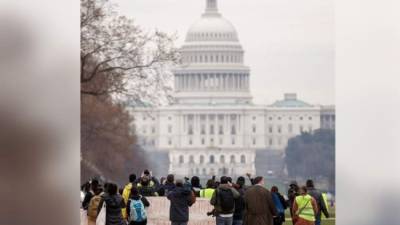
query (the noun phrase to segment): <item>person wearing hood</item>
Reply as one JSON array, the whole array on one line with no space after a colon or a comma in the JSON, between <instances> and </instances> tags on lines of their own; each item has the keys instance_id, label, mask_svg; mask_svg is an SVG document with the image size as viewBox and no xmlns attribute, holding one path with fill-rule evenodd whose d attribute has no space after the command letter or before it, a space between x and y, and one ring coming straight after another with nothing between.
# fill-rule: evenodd
<instances>
[{"instance_id":1,"label":"person wearing hood","mask_svg":"<svg viewBox=\"0 0 400 225\"><path fill-rule=\"evenodd\" d=\"M107 191L102 197L101 201L100 201L97 214L99 214L104 203L106 204L106 224L104 225L125 225L125 223L122 214L122 208L125 208L126 205L123 198L118 193L118 189L117 185L113 183L109 183L107 186Z\"/></svg>"},{"instance_id":2,"label":"person wearing hood","mask_svg":"<svg viewBox=\"0 0 400 225\"><path fill-rule=\"evenodd\" d=\"M165 191L165 195L166 195L170 194L168 193L175 189L176 186L174 182L175 182L174 176L173 174L169 174L166 179L165 184L162 186Z\"/></svg>"},{"instance_id":3,"label":"person wearing hood","mask_svg":"<svg viewBox=\"0 0 400 225\"><path fill-rule=\"evenodd\" d=\"M216 218L216 225L232 225L233 221L233 216L235 209L235 199L238 199L240 196L239 192L234 188L233 188L231 183L229 182L229 178L223 175L220 179L220 184L214 192L212 197L209 203L214 206Z\"/></svg>"},{"instance_id":4,"label":"person wearing hood","mask_svg":"<svg viewBox=\"0 0 400 225\"><path fill-rule=\"evenodd\" d=\"M171 225L187 225L187 224L189 220L189 207L192 205L191 192L190 188L185 188L182 180L178 179L180 180L176 180L176 186L172 191L168 193L167 197L170 201L170 217Z\"/></svg>"},{"instance_id":5,"label":"person wearing hood","mask_svg":"<svg viewBox=\"0 0 400 225\"><path fill-rule=\"evenodd\" d=\"M200 192L202 188L202 186L201 186L199 177L195 176L194 175L191 179L191 187L193 192L195 193L196 197L200 197Z\"/></svg>"},{"instance_id":6,"label":"person wearing hood","mask_svg":"<svg viewBox=\"0 0 400 225\"><path fill-rule=\"evenodd\" d=\"M155 188L154 185L151 184L152 181L151 181L149 176L145 175L140 179L140 183L137 186L138 189L140 194L143 196L147 197L150 196L158 196L158 193L157 193Z\"/></svg>"},{"instance_id":7,"label":"person wearing hood","mask_svg":"<svg viewBox=\"0 0 400 225\"><path fill-rule=\"evenodd\" d=\"M130 176L129 174L129 183L126 185L125 186L123 190L122 196L124 200L124 203L127 204L128 200L129 200L132 187L136 186L136 176L135 174L131 174ZM123 218L126 220L127 219L127 215L126 208L123 208L122 211Z\"/></svg>"}]
</instances>

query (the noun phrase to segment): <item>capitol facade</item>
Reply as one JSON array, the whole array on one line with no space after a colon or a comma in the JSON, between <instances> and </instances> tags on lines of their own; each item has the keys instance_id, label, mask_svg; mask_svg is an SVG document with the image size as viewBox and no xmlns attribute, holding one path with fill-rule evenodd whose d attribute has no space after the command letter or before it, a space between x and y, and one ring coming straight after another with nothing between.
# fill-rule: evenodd
<instances>
[{"instance_id":1,"label":"capitol facade","mask_svg":"<svg viewBox=\"0 0 400 225\"><path fill-rule=\"evenodd\" d=\"M335 123L335 111L334 106L313 105L298 99L295 93L282 93L283 98L270 105L259 105L253 104L250 89L250 69L244 63L244 51L239 41L238 34L233 25L219 13L216 0L206 0L206 9L199 20L192 25L188 31L185 42L181 48L182 64L174 70L174 101L171 105L154 108L144 107L134 107L131 112L135 118L132 126L138 138L139 144L149 151L167 151L169 156L169 172L183 177L196 175L204 178L214 175L218 176L225 175L236 176L248 173L255 174L256 170L255 160L257 151L270 151L282 153L287 145L289 139L303 132L312 132L318 128L334 129Z\"/></svg>"}]
</instances>

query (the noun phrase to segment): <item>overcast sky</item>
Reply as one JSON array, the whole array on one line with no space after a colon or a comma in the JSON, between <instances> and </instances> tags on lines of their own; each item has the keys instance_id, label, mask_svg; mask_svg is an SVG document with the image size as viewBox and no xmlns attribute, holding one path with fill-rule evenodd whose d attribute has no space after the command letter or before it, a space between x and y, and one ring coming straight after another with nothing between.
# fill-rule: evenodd
<instances>
[{"instance_id":1,"label":"overcast sky","mask_svg":"<svg viewBox=\"0 0 400 225\"><path fill-rule=\"evenodd\" d=\"M222 15L233 23L239 35L239 39L245 51L245 64L251 68L251 90L255 103L262 104L269 104L283 98L283 94L289 92L296 92L301 100L314 104L334 104L334 9L333 0L218 0L219 10ZM110 0L118 5L117 10L120 14L133 18L137 24L148 30L158 29L170 33L176 32L179 37L177 45L181 47L189 27L198 19L205 9L206 0Z\"/></svg>"}]
</instances>

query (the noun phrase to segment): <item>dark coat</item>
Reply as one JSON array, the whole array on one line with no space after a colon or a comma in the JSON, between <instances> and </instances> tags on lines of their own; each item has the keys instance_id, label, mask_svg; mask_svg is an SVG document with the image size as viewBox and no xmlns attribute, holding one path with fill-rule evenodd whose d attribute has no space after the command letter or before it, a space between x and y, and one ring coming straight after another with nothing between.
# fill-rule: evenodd
<instances>
[{"instance_id":1,"label":"dark coat","mask_svg":"<svg viewBox=\"0 0 400 225\"><path fill-rule=\"evenodd\" d=\"M180 187L176 187L175 189L170 192L167 196L167 197L170 201L170 221L175 222L188 222L189 220L189 208L191 201L191 190L187 188Z\"/></svg>"},{"instance_id":2,"label":"dark coat","mask_svg":"<svg viewBox=\"0 0 400 225\"><path fill-rule=\"evenodd\" d=\"M239 198L235 199L235 209L233 217L234 220L243 220L245 204L244 203L244 195L245 191L244 188L240 188L236 190L239 192L240 196Z\"/></svg>"},{"instance_id":3,"label":"dark coat","mask_svg":"<svg viewBox=\"0 0 400 225\"><path fill-rule=\"evenodd\" d=\"M273 216L277 216L277 211L273 203L271 193L265 188L259 185L254 185L246 190L244 197L245 203L245 209L244 224L249 225L273 225Z\"/></svg>"},{"instance_id":4,"label":"dark coat","mask_svg":"<svg viewBox=\"0 0 400 225\"><path fill-rule=\"evenodd\" d=\"M103 195L102 199L99 204L98 213L99 213L105 201L106 205L106 225L124 225L121 208L125 208L125 203L122 197L118 194L114 195L110 195L106 193L106 194Z\"/></svg>"},{"instance_id":5,"label":"dark coat","mask_svg":"<svg viewBox=\"0 0 400 225\"><path fill-rule=\"evenodd\" d=\"M312 196L316 201L319 211L318 211L316 216L319 220L321 216L321 210L327 218L329 217L329 213L327 209L327 207L323 198L322 193L322 192L314 188L307 188L308 190L308 194Z\"/></svg>"}]
</instances>

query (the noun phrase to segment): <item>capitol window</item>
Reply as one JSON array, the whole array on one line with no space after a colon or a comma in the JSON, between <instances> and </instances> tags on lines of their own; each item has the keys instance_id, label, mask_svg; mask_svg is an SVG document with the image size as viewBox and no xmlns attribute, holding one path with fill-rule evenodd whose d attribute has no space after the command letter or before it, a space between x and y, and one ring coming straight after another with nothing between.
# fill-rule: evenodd
<instances>
[{"instance_id":1,"label":"capitol window","mask_svg":"<svg viewBox=\"0 0 400 225\"><path fill-rule=\"evenodd\" d=\"M236 127L237 126L233 125L231 127L231 133L232 135L236 135Z\"/></svg>"},{"instance_id":2,"label":"capitol window","mask_svg":"<svg viewBox=\"0 0 400 225\"><path fill-rule=\"evenodd\" d=\"M204 168L202 169L203 175L204 175L208 174L206 173L206 169Z\"/></svg>"},{"instance_id":3,"label":"capitol window","mask_svg":"<svg viewBox=\"0 0 400 225\"><path fill-rule=\"evenodd\" d=\"M224 155L221 155L220 158L220 163L225 163L225 159Z\"/></svg>"},{"instance_id":4,"label":"capitol window","mask_svg":"<svg viewBox=\"0 0 400 225\"><path fill-rule=\"evenodd\" d=\"M202 154L200 157L200 163L203 164L204 162L204 156Z\"/></svg>"},{"instance_id":5,"label":"capitol window","mask_svg":"<svg viewBox=\"0 0 400 225\"><path fill-rule=\"evenodd\" d=\"M303 126L301 125L299 128L300 132L303 132L304 130Z\"/></svg>"},{"instance_id":6,"label":"capitol window","mask_svg":"<svg viewBox=\"0 0 400 225\"><path fill-rule=\"evenodd\" d=\"M214 134L214 125L210 125L210 134Z\"/></svg>"},{"instance_id":7,"label":"capitol window","mask_svg":"<svg viewBox=\"0 0 400 225\"><path fill-rule=\"evenodd\" d=\"M256 125L253 125L252 129L254 134L255 132L256 134Z\"/></svg>"},{"instance_id":8,"label":"capitol window","mask_svg":"<svg viewBox=\"0 0 400 225\"><path fill-rule=\"evenodd\" d=\"M147 127L145 126L143 126L142 131L143 129L143 134L146 134L147 132Z\"/></svg>"},{"instance_id":9,"label":"capitol window","mask_svg":"<svg viewBox=\"0 0 400 225\"><path fill-rule=\"evenodd\" d=\"M151 129L153 134L155 133L155 128L154 125Z\"/></svg>"},{"instance_id":10,"label":"capitol window","mask_svg":"<svg viewBox=\"0 0 400 225\"><path fill-rule=\"evenodd\" d=\"M303 117L300 117L300 120L303 120Z\"/></svg>"},{"instance_id":11,"label":"capitol window","mask_svg":"<svg viewBox=\"0 0 400 225\"><path fill-rule=\"evenodd\" d=\"M253 138L253 145L256 145L256 140L257 139Z\"/></svg>"},{"instance_id":12,"label":"capitol window","mask_svg":"<svg viewBox=\"0 0 400 225\"><path fill-rule=\"evenodd\" d=\"M230 157L230 163L235 163L235 157L236 156L232 155Z\"/></svg>"},{"instance_id":13,"label":"capitol window","mask_svg":"<svg viewBox=\"0 0 400 225\"><path fill-rule=\"evenodd\" d=\"M188 130L188 134L191 135L193 135L193 125L191 124L189 124Z\"/></svg>"},{"instance_id":14,"label":"capitol window","mask_svg":"<svg viewBox=\"0 0 400 225\"><path fill-rule=\"evenodd\" d=\"M271 126L269 126L269 133L273 133L273 127Z\"/></svg>"},{"instance_id":15,"label":"capitol window","mask_svg":"<svg viewBox=\"0 0 400 225\"><path fill-rule=\"evenodd\" d=\"M232 138L232 143L231 141L232 145L235 145L235 138Z\"/></svg>"},{"instance_id":16,"label":"capitol window","mask_svg":"<svg viewBox=\"0 0 400 225\"><path fill-rule=\"evenodd\" d=\"M270 122L272 119L272 117L269 117Z\"/></svg>"},{"instance_id":17,"label":"capitol window","mask_svg":"<svg viewBox=\"0 0 400 225\"><path fill-rule=\"evenodd\" d=\"M189 145L192 145L193 143L192 139L189 139Z\"/></svg>"},{"instance_id":18,"label":"capitol window","mask_svg":"<svg viewBox=\"0 0 400 225\"><path fill-rule=\"evenodd\" d=\"M201 140L201 144L204 145L205 145L205 139L203 137Z\"/></svg>"},{"instance_id":19,"label":"capitol window","mask_svg":"<svg viewBox=\"0 0 400 225\"><path fill-rule=\"evenodd\" d=\"M172 146L170 145L172 145L172 140L170 139L168 139L168 145Z\"/></svg>"},{"instance_id":20,"label":"capitol window","mask_svg":"<svg viewBox=\"0 0 400 225\"><path fill-rule=\"evenodd\" d=\"M282 130L281 126L278 126L278 133L281 133Z\"/></svg>"},{"instance_id":21,"label":"capitol window","mask_svg":"<svg viewBox=\"0 0 400 225\"><path fill-rule=\"evenodd\" d=\"M194 163L194 159L193 155L190 155L189 159L189 163Z\"/></svg>"},{"instance_id":22,"label":"capitol window","mask_svg":"<svg viewBox=\"0 0 400 225\"><path fill-rule=\"evenodd\" d=\"M213 155L212 154L209 158L209 163L211 164L215 163L215 159Z\"/></svg>"},{"instance_id":23,"label":"capitol window","mask_svg":"<svg viewBox=\"0 0 400 225\"><path fill-rule=\"evenodd\" d=\"M221 124L219 127L219 134L222 135L223 135L224 131L223 133L223 127Z\"/></svg>"},{"instance_id":24,"label":"capitol window","mask_svg":"<svg viewBox=\"0 0 400 225\"><path fill-rule=\"evenodd\" d=\"M179 156L179 162L180 164L184 163L184 156L180 155L182 156Z\"/></svg>"},{"instance_id":25,"label":"capitol window","mask_svg":"<svg viewBox=\"0 0 400 225\"><path fill-rule=\"evenodd\" d=\"M273 145L273 141L271 137L269 140L269 145L272 146Z\"/></svg>"},{"instance_id":26,"label":"capitol window","mask_svg":"<svg viewBox=\"0 0 400 225\"><path fill-rule=\"evenodd\" d=\"M241 163L244 163L242 164L246 163L246 159L245 155L241 155Z\"/></svg>"},{"instance_id":27,"label":"capitol window","mask_svg":"<svg viewBox=\"0 0 400 225\"><path fill-rule=\"evenodd\" d=\"M172 125L168 125L168 133L172 133Z\"/></svg>"},{"instance_id":28,"label":"capitol window","mask_svg":"<svg viewBox=\"0 0 400 225\"><path fill-rule=\"evenodd\" d=\"M309 117L309 120L312 120L312 117Z\"/></svg>"},{"instance_id":29,"label":"capitol window","mask_svg":"<svg viewBox=\"0 0 400 225\"><path fill-rule=\"evenodd\" d=\"M203 123L201 126L201 134L204 135L205 133L205 126Z\"/></svg>"},{"instance_id":30,"label":"capitol window","mask_svg":"<svg viewBox=\"0 0 400 225\"><path fill-rule=\"evenodd\" d=\"M288 128L289 133L292 133L293 131L293 126L294 125L290 124L289 123Z\"/></svg>"}]
</instances>

